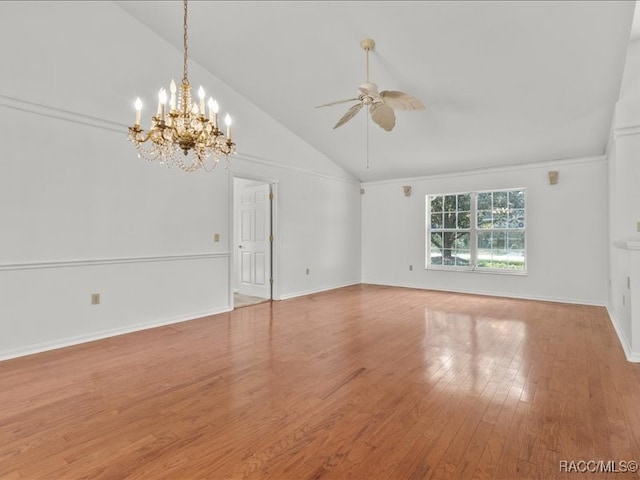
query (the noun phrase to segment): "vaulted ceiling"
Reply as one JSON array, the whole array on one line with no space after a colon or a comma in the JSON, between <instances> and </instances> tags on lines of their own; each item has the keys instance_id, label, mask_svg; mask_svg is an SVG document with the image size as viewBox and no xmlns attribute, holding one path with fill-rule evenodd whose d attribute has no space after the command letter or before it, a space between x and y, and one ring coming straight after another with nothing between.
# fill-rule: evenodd
<instances>
[{"instance_id":1,"label":"vaulted ceiling","mask_svg":"<svg viewBox=\"0 0 640 480\"><path fill-rule=\"evenodd\" d=\"M189 3L189 56L306 142L365 182L600 155L605 151L624 66L626 50L631 33L635 1L485 1L194 1ZM316 105L357 96L357 86L365 81L365 54L359 44L363 38L373 38L377 44L370 56L370 79L382 89L400 90L418 97L428 108L417 112L398 112L395 130L387 132L368 121L364 110L341 128L332 127L349 107L350 103L317 109ZM182 47L182 3L178 1L115 2L181 51Z\"/></svg>"}]
</instances>

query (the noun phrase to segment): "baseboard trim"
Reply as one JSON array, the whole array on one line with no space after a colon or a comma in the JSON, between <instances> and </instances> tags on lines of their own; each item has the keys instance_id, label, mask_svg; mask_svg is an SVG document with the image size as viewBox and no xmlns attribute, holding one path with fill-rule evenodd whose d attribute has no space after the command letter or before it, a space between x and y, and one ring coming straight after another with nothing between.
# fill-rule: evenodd
<instances>
[{"instance_id":1,"label":"baseboard trim","mask_svg":"<svg viewBox=\"0 0 640 480\"><path fill-rule=\"evenodd\" d=\"M355 282L349 282L327 286L322 287L317 289L312 289L308 290L289 293L279 296L278 300L286 300L299 297L313 294L346 287L361 284L360 280Z\"/></svg>"},{"instance_id":2,"label":"baseboard trim","mask_svg":"<svg viewBox=\"0 0 640 480\"><path fill-rule=\"evenodd\" d=\"M553 297L530 295L513 294L509 293L471 290L457 289L447 289L415 284L397 284L379 283L371 281L362 281L362 284L418 289L423 290L430 290L444 292L486 296L505 298L529 300L559 303L593 306L606 307L606 302L599 302L591 300L575 299L571 298Z\"/></svg>"},{"instance_id":3,"label":"baseboard trim","mask_svg":"<svg viewBox=\"0 0 640 480\"><path fill-rule=\"evenodd\" d=\"M90 342L150 329L193 320L209 316L230 312L231 308L228 306L208 311L196 312L190 314L177 316L149 322L141 323L117 329L107 330L86 335L82 335L61 340L32 345L17 349L0 352L0 361L41 353Z\"/></svg>"},{"instance_id":4,"label":"baseboard trim","mask_svg":"<svg viewBox=\"0 0 640 480\"><path fill-rule=\"evenodd\" d=\"M633 352L630 344L621 326L619 321L613 312L609 305L607 305L606 308L610 319L622 347L626 357L629 362L640 363L640 352Z\"/></svg>"}]
</instances>

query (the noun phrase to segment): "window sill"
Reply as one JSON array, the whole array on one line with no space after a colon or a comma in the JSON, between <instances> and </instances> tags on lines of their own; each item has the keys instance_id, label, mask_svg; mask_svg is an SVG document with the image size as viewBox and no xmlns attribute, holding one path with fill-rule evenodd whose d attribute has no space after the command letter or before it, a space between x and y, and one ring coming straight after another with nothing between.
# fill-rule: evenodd
<instances>
[{"instance_id":1,"label":"window sill","mask_svg":"<svg viewBox=\"0 0 640 480\"><path fill-rule=\"evenodd\" d=\"M462 272L469 273L478 273L500 275L523 276L528 276L527 270L501 270L467 267L441 266L428 266L424 268L427 270L442 271Z\"/></svg>"}]
</instances>

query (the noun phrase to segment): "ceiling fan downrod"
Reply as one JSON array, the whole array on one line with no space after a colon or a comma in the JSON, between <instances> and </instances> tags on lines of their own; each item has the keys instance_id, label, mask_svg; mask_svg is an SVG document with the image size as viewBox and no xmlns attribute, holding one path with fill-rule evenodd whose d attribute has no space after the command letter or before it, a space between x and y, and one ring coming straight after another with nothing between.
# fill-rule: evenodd
<instances>
[{"instance_id":1,"label":"ceiling fan downrod","mask_svg":"<svg viewBox=\"0 0 640 480\"><path fill-rule=\"evenodd\" d=\"M369 83L369 51L375 48L375 41L372 39L366 38L368 39L363 39L360 43L361 47L365 50L366 54L366 82Z\"/></svg>"}]
</instances>

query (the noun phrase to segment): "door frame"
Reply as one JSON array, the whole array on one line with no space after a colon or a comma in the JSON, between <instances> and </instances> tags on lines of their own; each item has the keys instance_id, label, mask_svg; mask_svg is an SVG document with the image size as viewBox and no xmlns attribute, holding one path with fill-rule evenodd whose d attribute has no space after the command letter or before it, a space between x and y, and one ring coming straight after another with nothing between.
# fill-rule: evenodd
<instances>
[{"instance_id":1,"label":"door frame","mask_svg":"<svg viewBox=\"0 0 640 480\"><path fill-rule=\"evenodd\" d=\"M264 183L269 185L272 196L271 205L270 233L273 237L270 247L271 262L271 269L270 278L274 278L271 287L271 300L279 300L278 287L278 271L277 267L278 263L279 237L277 230L277 210L278 195L277 193L278 181L271 179L252 175L236 174L232 173L230 176L230 197L229 230L230 234L229 243L229 270L228 274L229 294L229 304L232 311L235 307L234 302L234 275L237 268L236 255L235 235L236 217L237 214L234 201L235 195L235 178Z\"/></svg>"}]
</instances>

